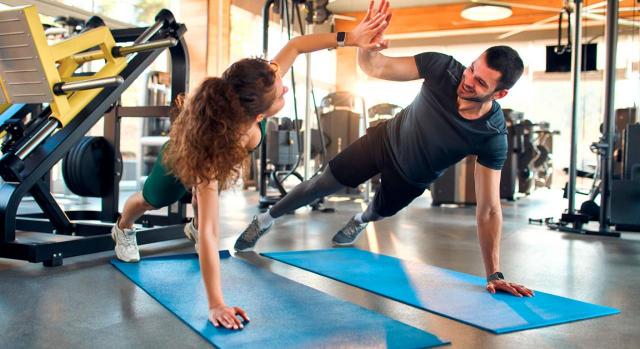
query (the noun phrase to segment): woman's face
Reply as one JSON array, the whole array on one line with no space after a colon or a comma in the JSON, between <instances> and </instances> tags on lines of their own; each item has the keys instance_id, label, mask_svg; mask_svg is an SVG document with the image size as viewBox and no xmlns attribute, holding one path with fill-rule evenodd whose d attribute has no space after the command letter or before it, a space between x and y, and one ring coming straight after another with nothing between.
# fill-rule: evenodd
<instances>
[{"instance_id":1,"label":"woman's face","mask_svg":"<svg viewBox=\"0 0 640 349\"><path fill-rule=\"evenodd\" d=\"M283 85L283 82L280 74L279 67L276 62L271 62L270 64L274 70L276 77L274 84L273 90L275 94L275 98L268 110L264 112L265 117L269 117L276 114L283 108L285 103L284 96L288 91L287 87Z\"/></svg>"}]
</instances>

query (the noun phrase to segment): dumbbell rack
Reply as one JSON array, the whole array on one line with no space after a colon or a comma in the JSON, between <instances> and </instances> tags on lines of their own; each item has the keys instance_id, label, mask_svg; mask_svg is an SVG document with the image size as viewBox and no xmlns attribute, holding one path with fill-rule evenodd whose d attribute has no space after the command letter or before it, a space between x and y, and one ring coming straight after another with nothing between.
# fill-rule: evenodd
<instances>
[{"instance_id":1,"label":"dumbbell rack","mask_svg":"<svg viewBox=\"0 0 640 349\"><path fill-rule=\"evenodd\" d=\"M21 160L10 148L0 159L0 174L5 182L0 185L0 257L22 260L36 263L41 262L46 266L57 266L62 264L63 258L109 250L115 247L109 232L118 215L118 187L122 171L115 171L113 192L102 198L102 211L64 211L54 199L48 188L48 173L82 137L105 115L104 136L115 149L113 162L119 162L120 121L121 117L147 117L168 116L169 107L120 107L116 105L122 94L162 52L164 47L135 53L120 74L123 80L121 85L106 87L79 112L69 123L47 138ZM164 10L160 13L166 16L148 28L136 28L111 30L113 37L117 43L134 42L148 35L144 41L174 38L178 43L170 48L172 83L172 102L178 94L188 91L188 52L183 36L187 28L182 24L176 23L170 11ZM139 245L184 237L181 232L186 218L186 205L180 202L176 207L170 208L168 216L144 216L139 222L146 226L165 225L139 231L137 237ZM17 215L18 207L23 198L30 193L44 213ZM52 111L47 107L37 119L47 120ZM23 138L28 141L35 135L26 133Z\"/></svg>"}]
</instances>

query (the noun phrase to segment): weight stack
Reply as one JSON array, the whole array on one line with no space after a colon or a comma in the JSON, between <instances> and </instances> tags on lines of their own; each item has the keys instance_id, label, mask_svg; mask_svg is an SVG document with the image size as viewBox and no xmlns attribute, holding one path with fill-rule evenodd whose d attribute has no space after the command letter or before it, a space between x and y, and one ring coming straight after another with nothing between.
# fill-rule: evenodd
<instances>
[{"instance_id":1,"label":"weight stack","mask_svg":"<svg viewBox=\"0 0 640 349\"><path fill-rule=\"evenodd\" d=\"M628 125L625 131L623 150L624 148L624 157L623 164L624 178L628 180L636 179L640 179L640 124L635 124L631 125Z\"/></svg>"},{"instance_id":2,"label":"weight stack","mask_svg":"<svg viewBox=\"0 0 640 349\"><path fill-rule=\"evenodd\" d=\"M326 134L330 141L327 147L327 159L332 159L340 152L359 138L360 114L347 110L337 109L327 113L321 114L321 120L323 131Z\"/></svg>"},{"instance_id":3,"label":"weight stack","mask_svg":"<svg viewBox=\"0 0 640 349\"><path fill-rule=\"evenodd\" d=\"M267 142L267 157L271 163L277 166L286 166L293 165L296 163L299 152L296 131L290 130L273 130L268 131Z\"/></svg>"},{"instance_id":4,"label":"weight stack","mask_svg":"<svg viewBox=\"0 0 640 349\"><path fill-rule=\"evenodd\" d=\"M616 225L616 230L625 231L640 231L640 177L632 180L612 180L611 205L611 223Z\"/></svg>"}]
</instances>

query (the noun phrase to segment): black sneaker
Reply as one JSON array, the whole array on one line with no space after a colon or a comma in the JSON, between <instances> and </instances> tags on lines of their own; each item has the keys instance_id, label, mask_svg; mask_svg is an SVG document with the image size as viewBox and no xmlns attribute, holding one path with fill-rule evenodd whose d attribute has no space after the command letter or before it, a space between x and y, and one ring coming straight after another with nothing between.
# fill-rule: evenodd
<instances>
[{"instance_id":1,"label":"black sneaker","mask_svg":"<svg viewBox=\"0 0 640 349\"><path fill-rule=\"evenodd\" d=\"M332 240L333 244L337 246L349 246L355 243L355 242L367 225L367 223L360 224L355 221L355 217L354 215L344 227L335 234Z\"/></svg>"},{"instance_id":2,"label":"black sneaker","mask_svg":"<svg viewBox=\"0 0 640 349\"><path fill-rule=\"evenodd\" d=\"M254 216L252 221L249 225L238 238L235 242L234 249L239 252L249 251L253 249L259 238L266 234L270 230L273 225L273 222L265 228L261 229L258 222L257 216Z\"/></svg>"}]
</instances>

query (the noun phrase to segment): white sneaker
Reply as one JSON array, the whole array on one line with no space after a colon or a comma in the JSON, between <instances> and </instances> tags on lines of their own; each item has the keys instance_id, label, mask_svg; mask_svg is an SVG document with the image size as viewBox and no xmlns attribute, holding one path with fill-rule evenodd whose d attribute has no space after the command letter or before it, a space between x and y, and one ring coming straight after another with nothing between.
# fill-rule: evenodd
<instances>
[{"instance_id":1,"label":"white sneaker","mask_svg":"<svg viewBox=\"0 0 640 349\"><path fill-rule=\"evenodd\" d=\"M138 262L140 258L139 252L137 244L136 233L135 229L125 229L123 230L118 227L118 222L116 222L111 231L111 235L116 244L115 249L116 257L120 260L126 262Z\"/></svg>"},{"instance_id":2,"label":"white sneaker","mask_svg":"<svg viewBox=\"0 0 640 349\"><path fill-rule=\"evenodd\" d=\"M194 227L193 220L191 221L185 225L184 229L184 233L187 239L191 240L195 243L195 247L196 253L199 253L198 236L198 230Z\"/></svg>"}]
</instances>

